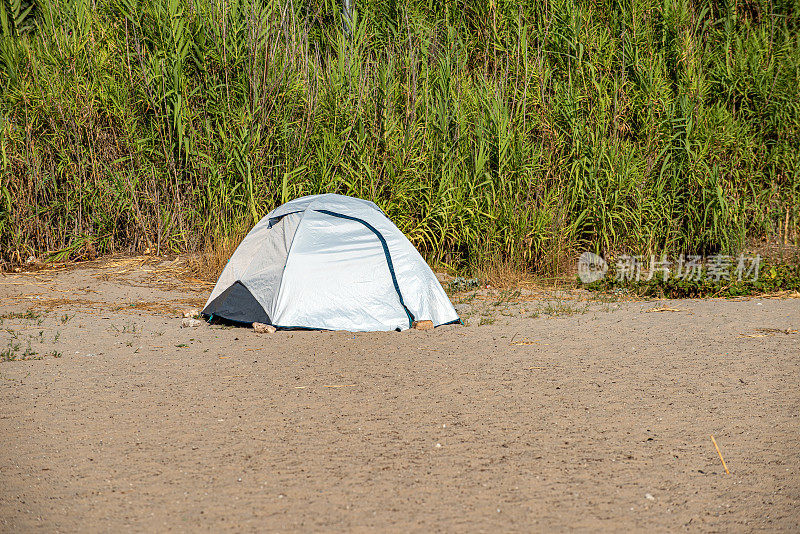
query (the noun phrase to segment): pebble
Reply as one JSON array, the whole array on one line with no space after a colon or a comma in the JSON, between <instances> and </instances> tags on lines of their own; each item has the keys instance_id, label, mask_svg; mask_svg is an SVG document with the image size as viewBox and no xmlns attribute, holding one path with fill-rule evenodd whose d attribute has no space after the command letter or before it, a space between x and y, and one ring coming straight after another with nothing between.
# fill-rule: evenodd
<instances>
[{"instance_id":1,"label":"pebble","mask_svg":"<svg viewBox=\"0 0 800 534\"><path fill-rule=\"evenodd\" d=\"M201 326L201 321L196 319L190 318L185 318L182 320L181 327L183 328L192 327L192 328Z\"/></svg>"},{"instance_id":2,"label":"pebble","mask_svg":"<svg viewBox=\"0 0 800 534\"><path fill-rule=\"evenodd\" d=\"M655 497L649 493L646 493L645 496L646 499L651 500L655 500Z\"/></svg>"},{"instance_id":3,"label":"pebble","mask_svg":"<svg viewBox=\"0 0 800 534\"><path fill-rule=\"evenodd\" d=\"M262 323L254 322L252 325L255 332L259 334L263 333L267 333L271 334L276 332L276 328L274 326Z\"/></svg>"}]
</instances>

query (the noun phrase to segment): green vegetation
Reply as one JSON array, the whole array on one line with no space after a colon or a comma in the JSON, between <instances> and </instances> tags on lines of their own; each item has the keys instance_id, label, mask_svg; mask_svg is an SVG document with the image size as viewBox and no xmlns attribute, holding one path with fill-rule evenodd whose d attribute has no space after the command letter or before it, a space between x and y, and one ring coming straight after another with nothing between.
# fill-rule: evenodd
<instances>
[{"instance_id":1,"label":"green vegetation","mask_svg":"<svg viewBox=\"0 0 800 534\"><path fill-rule=\"evenodd\" d=\"M473 289L478 288L479 284L479 280L476 278L465 278L457 276L448 282L445 286L447 293L452 294L463 292Z\"/></svg>"},{"instance_id":2,"label":"green vegetation","mask_svg":"<svg viewBox=\"0 0 800 534\"><path fill-rule=\"evenodd\" d=\"M482 314L482 315L479 322L479 326L488 325L494 324L496 322L496 318L489 313L490 312L486 312Z\"/></svg>"},{"instance_id":3,"label":"green vegetation","mask_svg":"<svg viewBox=\"0 0 800 534\"><path fill-rule=\"evenodd\" d=\"M535 313L541 312L544 315L552 317L563 316L570 316L578 314L585 314L588 310L588 305L584 305L580 307L568 301L557 300L555 301L548 301L546 305Z\"/></svg>"},{"instance_id":4,"label":"green vegetation","mask_svg":"<svg viewBox=\"0 0 800 534\"><path fill-rule=\"evenodd\" d=\"M25 329L35 326L41 326L44 321L43 315L31 309L24 312L8 312L0 315L0 326L7 320L14 323L22 323L22 330L16 330L8 326L3 328L8 340L4 348L0 349L0 362L28 360L41 360L44 356L33 348L36 341L39 345L48 344L45 334L46 330L39 330L35 334L27 333ZM58 358L63 354L54 348L51 352L45 354ZM60 331L56 331L51 344L56 344L60 337ZM24 337L26 345L22 351L22 343Z\"/></svg>"},{"instance_id":5,"label":"green vegetation","mask_svg":"<svg viewBox=\"0 0 800 534\"><path fill-rule=\"evenodd\" d=\"M26 312L8 312L0 315L0 324L3 324L4 320L8 319L13 320L36 320L40 318L41 314L29 308ZM37 324L41 324L40 320Z\"/></svg>"},{"instance_id":6,"label":"green vegetation","mask_svg":"<svg viewBox=\"0 0 800 534\"><path fill-rule=\"evenodd\" d=\"M406 2L359 1L351 40L343 34L338 3L326 0L0 0L0 262L22 262L32 254L60 260L122 250L186 251L236 235L279 203L306 193L335 192L373 199L431 261L463 269L502 259L542 273L556 273L585 248L599 253L736 252L751 238L798 243L800 229L800 0L597 0Z\"/></svg>"},{"instance_id":7,"label":"green vegetation","mask_svg":"<svg viewBox=\"0 0 800 534\"><path fill-rule=\"evenodd\" d=\"M14 343L13 340L9 340L7 347L0 352L0 362L11 361L15 361L17 358L17 352L21 346L17 343Z\"/></svg>"},{"instance_id":8,"label":"green vegetation","mask_svg":"<svg viewBox=\"0 0 800 534\"><path fill-rule=\"evenodd\" d=\"M121 329L113 323L110 323L110 328L114 331L119 333L128 334L132 334L137 333L137 328L136 324L129 320L124 326L123 324ZM124 308L125 307L120 307L116 310Z\"/></svg>"}]
</instances>

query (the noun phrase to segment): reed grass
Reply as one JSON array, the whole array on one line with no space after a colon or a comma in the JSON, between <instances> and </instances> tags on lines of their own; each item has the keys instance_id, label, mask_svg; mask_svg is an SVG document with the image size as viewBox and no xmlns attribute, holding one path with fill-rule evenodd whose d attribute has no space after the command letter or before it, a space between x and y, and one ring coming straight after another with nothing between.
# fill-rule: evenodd
<instances>
[{"instance_id":1,"label":"reed grass","mask_svg":"<svg viewBox=\"0 0 800 534\"><path fill-rule=\"evenodd\" d=\"M541 1L360 1L345 28L338 1L315 0L0 0L0 262L20 262L29 256L75 258L89 250L178 252L229 241L281 202L305 194L335 192L375 200L432 263L462 270L500 261L545 274L556 274L583 249L599 253L736 252L755 239L798 243L800 234L800 0L694 1L687 0Z\"/></svg>"}]
</instances>

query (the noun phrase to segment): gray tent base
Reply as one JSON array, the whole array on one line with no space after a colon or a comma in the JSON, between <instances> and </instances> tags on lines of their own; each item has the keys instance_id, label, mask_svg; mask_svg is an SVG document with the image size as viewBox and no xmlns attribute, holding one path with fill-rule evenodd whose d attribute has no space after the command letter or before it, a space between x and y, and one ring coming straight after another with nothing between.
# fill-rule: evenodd
<instances>
[{"instance_id":1,"label":"gray tent base","mask_svg":"<svg viewBox=\"0 0 800 534\"><path fill-rule=\"evenodd\" d=\"M237 281L204 308L203 314L209 318L219 318L238 323L249 324L256 322L270 324L271 320L261 305L241 282Z\"/></svg>"},{"instance_id":2,"label":"gray tent base","mask_svg":"<svg viewBox=\"0 0 800 534\"><path fill-rule=\"evenodd\" d=\"M203 311L203 316L210 322L220 320L224 323L230 323L242 326L250 326L255 322L266 324L272 324L269 316L247 288L238 280L229 288L212 301ZM295 326L272 325L281 330L325 330L325 329Z\"/></svg>"}]
</instances>

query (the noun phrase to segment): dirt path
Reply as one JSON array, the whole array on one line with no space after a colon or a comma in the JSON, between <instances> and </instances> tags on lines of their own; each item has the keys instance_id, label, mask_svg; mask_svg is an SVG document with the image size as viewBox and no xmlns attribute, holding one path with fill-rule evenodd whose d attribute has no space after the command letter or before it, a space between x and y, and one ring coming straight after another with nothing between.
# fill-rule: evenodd
<instances>
[{"instance_id":1,"label":"dirt path","mask_svg":"<svg viewBox=\"0 0 800 534\"><path fill-rule=\"evenodd\" d=\"M180 289L148 282L159 271L120 262L102 267L0 277L0 348L5 358L43 358L0 363L0 531L267 531L523 531L580 530L799 531L800 519L800 299L774 299L636 302L582 302L571 296L543 295L520 302L512 295L463 295L458 306L469 325L399 333L287 332L260 336L247 329L209 326L182 329L173 311L205 300L207 288ZM713 433L731 472L726 475L710 437Z\"/></svg>"}]
</instances>

